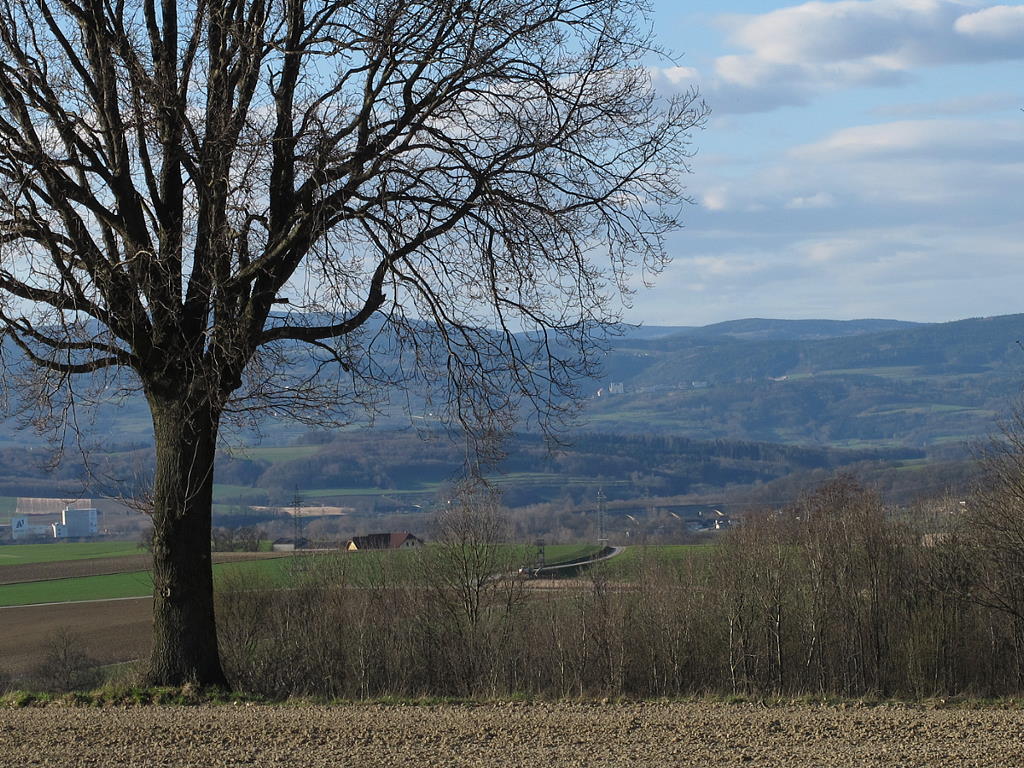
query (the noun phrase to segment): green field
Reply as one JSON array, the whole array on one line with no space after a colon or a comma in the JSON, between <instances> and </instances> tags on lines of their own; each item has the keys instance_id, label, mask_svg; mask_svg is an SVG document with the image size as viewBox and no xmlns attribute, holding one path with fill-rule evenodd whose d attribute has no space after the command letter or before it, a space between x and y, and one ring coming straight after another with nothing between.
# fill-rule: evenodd
<instances>
[{"instance_id":1,"label":"green field","mask_svg":"<svg viewBox=\"0 0 1024 768\"><path fill-rule=\"evenodd\" d=\"M312 488L301 491L307 500L313 500L349 496L387 496L431 493L436 493L443 484L439 482L417 484L415 488L396 489L376 488Z\"/></svg>"},{"instance_id":2,"label":"green field","mask_svg":"<svg viewBox=\"0 0 1024 768\"><path fill-rule=\"evenodd\" d=\"M703 544L686 544L684 545L634 545L626 547L625 551L613 562L634 563L653 561L659 563L679 562L697 554L709 552L713 545Z\"/></svg>"},{"instance_id":3,"label":"green field","mask_svg":"<svg viewBox=\"0 0 1024 768\"><path fill-rule=\"evenodd\" d=\"M284 462L308 457L314 455L324 447L314 445L292 446L279 446L267 445L265 446L244 446L230 450L229 454L236 458L266 461L272 463Z\"/></svg>"},{"instance_id":4,"label":"green field","mask_svg":"<svg viewBox=\"0 0 1024 768\"><path fill-rule=\"evenodd\" d=\"M415 561L409 551L396 552L372 552L353 554L337 552L321 555L308 555L218 564L214 565L215 587L229 586L235 589L287 587L300 584L309 577L320 583L324 579L356 585L377 581L386 575L386 582L406 581L413 577ZM152 593L152 584L148 570L125 573L60 579L13 584L0 586L0 606L8 606L71 601L99 600L146 596Z\"/></svg>"},{"instance_id":5,"label":"green field","mask_svg":"<svg viewBox=\"0 0 1024 768\"><path fill-rule=\"evenodd\" d=\"M912 459L910 460L904 460L893 464L892 469L897 472L909 472L925 470L929 470L929 459Z\"/></svg>"},{"instance_id":6,"label":"green field","mask_svg":"<svg viewBox=\"0 0 1024 768\"><path fill-rule=\"evenodd\" d=\"M987 418L993 418L997 415L995 411L977 407L932 403L920 403L922 404L904 405L868 409L861 416L886 416L898 414L935 414L944 413L948 414L959 413L964 413Z\"/></svg>"},{"instance_id":7,"label":"green field","mask_svg":"<svg viewBox=\"0 0 1024 768\"><path fill-rule=\"evenodd\" d=\"M545 545L545 558L547 562L552 563L563 562L595 554L601 549L596 545L582 544L571 544L567 545ZM525 547L527 553L532 554L537 549L534 547ZM520 551L524 547L519 547Z\"/></svg>"},{"instance_id":8,"label":"green field","mask_svg":"<svg viewBox=\"0 0 1024 768\"><path fill-rule=\"evenodd\" d=\"M441 482L435 483L423 483L415 488L399 489L377 488L372 487L360 488L300 488L299 492L306 503L340 497L361 496L392 496L434 493L441 487ZM238 485L214 484L214 501L219 505L232 505L239 501L247 504L251 500L262 500L266 494L266 489Z\"/></svg>"},{"instance_id":9,"label":"green field","mask_svg":"<svg viewBox=\"0 0 1024 768\"><path fill-rule=\"evenodd\" d=\"M823 370L818 372L817 376L830 376L865 375L899 379L915 378L921 376L919 366L885 366L883 367L867 367Z\"/></svg>"},{"instance_id":10,"label":"green field","mask_svg":"<svg viewBox=\"0 0 1024 768\"><path fill-rule=\"evenodd\" d=\"M35 563L44 563L140 554L141 550L136 542L110 541L108 542L64 542L8 545L0 546L0 568L4 565L17 565Z\"/></svg>"},{"instance_id":11,"label":"green field","mask_svg":"<svg viewBox=\"0 0 1024 768\"><path fill-rule=\"evenodd\" d=\"M223 484L215 483L213 487L213 499L215 504L232 505L240 501L244 503L257 503L261 504L265 501L266 495L265 489L255 488L247 486Z\"/></svg>"},{"instance_id":12,"label":"green field","mask_svg":"<svg viewBox=\"0 0 1024 768\"><path fill-rule=\"evenodd\" d=\"M709 554L713 549L713 545L701 544L697 545L628 545L622 554L599 565L601 573L611 579L627 581L634 581L644 570L679 572L686 568L690 560Z\"/></svg>"},{"instance_id":13,"label":"green field","mask_svg":"<svg viewBox=\"0 0 1024 768\"><path fill-rule=\"evenodd\" d=\"M0 606L13 606L40 603L71 602L145 596L152 593L152 582L148 571L133 572L20 583L0 586ZM240 583L260 582L271 585L286 583L289 571L295 564L290 557L219 564L214 566L215 583L221 583L230 575L238 576Z\"/></svg>"},{"instance_id":14,"label":"green field","mask_svg":"<svg viewBox=\"0 0 1024 768\"><path fill-rule=\"evenodd\" d=\"M126 573L21 583L0 586L0 606L11 606L68 601L72 602L144 596L152 593L152 583L148 571L137 571Z\"/></svg>"},{"instance_id":15,"label":"green field","mask_svg":"<svg viewBox=\"0 0 1024 768\"><path fill-rule=\"evenodd\" d=\"M537 472L516 472L504 474L494 475L487 479L498 486L508 486L523 487L556 485L561 487L568 486L591 486L596 484L596 480L591 477L576 476ZM632 485L630 480L604 480L601 484L606 487Z\"/></svg>"},{"instance_id":16,"label":"green field","mask_svg":"<svg viewBox=\"0 0 1024 768\"><path fill-rule=\"evenodd\" d=\"M220 587L228 585L234 588L288 586L309 577L319 580L323 578L353 585L379 583L381 579L389 583L409 581L419 576L414 551L374 551L358 553L337 552L220 564L214 566L215 584ZM0 586L0 607L55 602L97 600L147 596L153 589L148 571L135 571L127 573L38 581ZM548 563L569 560L595 553L599 548L594 545L547 545L545 555ZM533 562L537 548L508 544L508 555L514 566ZM22 562L56 562L63 558L52 557ZM24 546L62 548L81 545L57 545L22 545ZM133 544L131 553L139 552Z\"/></svg>"},{"instance_id":17,"label":"green field","mask_svg":"<svg viewBox=\"0 0 1024 768\"><path fill-rule=\"evenodd\" d=\"M419 483L405 488L358 487L316 488L298 488L305 503L324 501L348 497L385 496L412 496L438 493L445 484L441 481ZM596 481L592 478L541 473L519 472L491 476L490 481L501 487L593 486ZM266 489L240 485L214 484L214 500L218 513L230 513L238 503L255 503L265 497ZM603 486L630 486L630 480L603 480Z\"/></svg>"}]
</instances>

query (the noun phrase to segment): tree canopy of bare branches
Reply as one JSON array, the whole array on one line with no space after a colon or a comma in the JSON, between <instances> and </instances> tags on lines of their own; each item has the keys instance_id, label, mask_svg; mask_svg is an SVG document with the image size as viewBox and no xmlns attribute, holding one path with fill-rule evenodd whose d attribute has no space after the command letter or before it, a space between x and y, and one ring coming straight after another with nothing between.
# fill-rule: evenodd
<instances>
[{"instance_id":1,"label":"tree canopy of bare branches","mask_svg":"<svg viewBox=\"0 0 1024 768\"><path fill-rule=\"evenodd\" d=\"M657 58L642 0L470 0L448 3L384 0L0 0L0 322L8 339L33 366L40 403L68 402L81 375L121 370L144 392L152 413L157 452L153 497L155 640L150 675L155 683L224 682L216 651L209 549L213 462L219 426L225 415L268 406L317 424L348 420L355 406L375 404L380 387L414 380L440 385L444 416L480 436L502 431L524 402L550 414L594 363L592 353L637 275L655 275L665 262L664 236L676 227L692 133L706 113L695 92L664 100L654 92L646 66Z\"/></svg>"}]
</instances>

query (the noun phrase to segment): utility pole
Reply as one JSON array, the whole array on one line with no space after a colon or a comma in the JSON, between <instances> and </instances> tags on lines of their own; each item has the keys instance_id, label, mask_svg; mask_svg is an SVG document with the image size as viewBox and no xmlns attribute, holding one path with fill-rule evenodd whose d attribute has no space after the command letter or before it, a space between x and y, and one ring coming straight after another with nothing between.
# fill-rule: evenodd
<instances>
[{"instance_id":1,"label":"utility pole","mask_svg":"<svg viewBox=\"0 0 1024 768\"><path fill-rule=\"evenodd\" d=\"M606 531L606 496L601 488L598 492L597 496L598 516L598 544L603 548L607 546L608 542Z\"/></svg>"},{"instance_id":2,"label":"utility pole","mask_svg":"<svg viewBox=\"0 0 1024 768\"><path fill-rule=\"evenodd\" d=\"M293 521L293 538L295 550L297 553L302 532L301 508L303 501L302 496L296 487L293 499L292 519Z\"/></svg>"}]
</instances>

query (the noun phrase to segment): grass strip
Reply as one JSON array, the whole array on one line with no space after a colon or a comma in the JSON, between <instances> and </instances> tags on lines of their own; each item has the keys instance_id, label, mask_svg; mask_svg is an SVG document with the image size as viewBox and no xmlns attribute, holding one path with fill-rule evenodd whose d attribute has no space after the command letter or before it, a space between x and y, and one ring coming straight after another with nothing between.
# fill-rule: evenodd
<instances>
[{"instance_id":1,"label":"grass strip","mask_svg":"<svg viewBox=\"0 0 1024 768\"><path fill-rule=\"evenodd\" d=\"M91 600L104 600L133 597L142 597L152 594L152 583L149 572L144 570L122 573L28 582L0 586L0 607L65 602L77 602ZM218 564L214 566L215 584L229 574L237 574L245 578L261 578L272 585L284 582L295 566L292 558L269 559Z\"/></svg>"},{"instance_id":2,"label":"grass strip","mask_svg":"<svg viewBox=\"0 0 1024 768\"><path fill-rule=\"evenodd\" d=\"M137 543L126 541L98 541L96 542L63 542L28 544L17 544L0 546L0 566L55 562L74 560L100 558L139 554L142 552Z\"/></svg>"}]
</instances>

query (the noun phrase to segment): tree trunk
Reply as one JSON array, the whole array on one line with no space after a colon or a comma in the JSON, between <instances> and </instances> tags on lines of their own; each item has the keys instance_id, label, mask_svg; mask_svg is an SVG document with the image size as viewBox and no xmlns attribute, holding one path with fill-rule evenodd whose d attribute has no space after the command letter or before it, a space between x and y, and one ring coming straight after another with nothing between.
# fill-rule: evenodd
<instances>
[{"instance_id":1,"label":"tree trunk","mask_svg":"<svg viewBox=\"0 0 1024 768\"><path fill-rule=\"evenodd\" d=\"M153 602L154 640L148 675L149 684L177 686L188 684L227 686L220 662L214 613L211 548L213 470L219 415L205 403L189 403L186 396L174 401L159 399L151 395L149 399L153 418L156 447L153 523Z\"/></svg>"}]
</instances>

